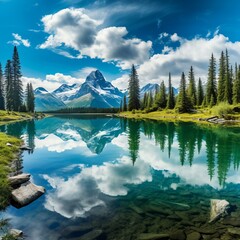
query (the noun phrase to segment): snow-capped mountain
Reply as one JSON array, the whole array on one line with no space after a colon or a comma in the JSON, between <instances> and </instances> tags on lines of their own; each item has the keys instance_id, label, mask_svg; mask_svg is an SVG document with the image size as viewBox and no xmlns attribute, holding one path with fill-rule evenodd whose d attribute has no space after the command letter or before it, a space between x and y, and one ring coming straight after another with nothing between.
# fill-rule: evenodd
<instances>
[{"instance_id":1,"label":"snow-capped mountain","mask_svg":"<svg viewBox=\"0 0 240 240\"><path fill-rule=\"evenodd\" d=\"M54 95L65 103L66 101L67 103L70 96L71 98L71 96L76 94L80 87L80 85L75 84L71 85L63 84L62 85L51 93Z\"/></svg>"},{"instance_id":2,"label":"snow-capped mountain","mask_svg":"<svg viewBox=\"0 0 240 240\"><path fill-rule=\"evenodd\" d=\"M158 84L152 84L150 83L146 85L140 89L140 96L141 100L143 98L145 93L149 93L151 91L154 95L157 88L158 89L160 88Z\"/></svg>"},{"instance_id":3,"label":"snow-capped mountain","mask_svg":"<svg viewBox=\"0 0 240 240\"><path fill-rule=\"evenodd\" d=\"M62 109L62 108L66 108L66 105L58 98L52 94L48 92L45 88L41 87L40 87L34 90L35 97L35 110L38 111L48 111Z\"/></svg>"},{"instance_id":4,"label":"snow-capped mountain","mask_svg":"<svg viewBox=\"0 0 240 240\"><path fill-rule=\"evenodd\" d=\"M105 108L117 108L119 107L124 95L128 96L128 91L121 91L117 88L113 86L110 82L106 81L104 77L100 71L97 70L90 73L87 77L85 81L82 85L74 84L73 85L63 84L57 89L50 93L45 89L41 87L35 89L35 101L36 111L48 111L57 110L69 107L74 108L80 107ZM159 85L150 83L141 88L140 93L140 98L143 98L144 93L152 91L153 95L158 88L159 90ZM178 89L174 88L174 94L177 95L178 93ZM168 89L166 86L166 90L168 93Z\"/></svg>"},{"instance_id":5,"label":"snow-capped mountain","mask_svg":"<svg viewBox=\"0 0 240 240\"><path fill-rule=\"evenodd\" d=\"M70 107L87 107L106 108L119 107L121 101L123 97L123 93L113 86L110 82L106 81L102 74L99 70L98 70L91 72L86 79L86 80L81 86L79 90L73 95L68 98L68 102L69 101L67 105Z\"/></svg>"},{"instance_id":6,"label":"snow-capped mountain","mask_svg":"<svg viewBox=\"0 0 240 240\"><path fill-rule=\"evenodd\" d=\"M150 83L146 85L140 89L140 98L143 98L145 93L149 93L151 91L154 96L156 89L160 90L158 89L160 88L159 84L152 84ZM174 88L173 86L173 90L175 97L178 93L178 88ZM166 88L166 93L168 93L168 89L169 90L167 86Z\"/></svg>"}]
</instances>

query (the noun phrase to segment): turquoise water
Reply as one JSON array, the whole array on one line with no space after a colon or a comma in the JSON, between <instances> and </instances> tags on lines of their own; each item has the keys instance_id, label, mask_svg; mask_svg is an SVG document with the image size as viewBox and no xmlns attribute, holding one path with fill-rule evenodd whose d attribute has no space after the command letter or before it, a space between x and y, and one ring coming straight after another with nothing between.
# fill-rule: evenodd
<instances>
[{"instance_id":1,"label":"turquoise water","mask_svg":"<svg viewBox=\"0 0 240 240\"><path fill-rule=\"evenodd\" d=\"M8 218L13 227L23 230L27 239L41 240L70 239L144 239L145 234L171 234L177 230L181 231L186 235L194 230L204 236L200 229L207 229L209 239L218 234L220 239L228 239L229 234L227 229L233 226L232 222L240 222L240 215L237 210L224 220L213 224L209 224L210 199L215 198L227 200L238 207L240 198L240 176L238 171L240 159L240 129L232 127L201 126L191 123L180 123L145 121L138 121L99 116L65 116L51 117L40 120L24 122L1 126L0 130L21 138L34 150L23 153L23 171L31 174L33 183L46 187L46 193L33 203L20 209L10 206L2 216ZM235 239L232 235L229 239Z\"/></svg>"}]
</instances>

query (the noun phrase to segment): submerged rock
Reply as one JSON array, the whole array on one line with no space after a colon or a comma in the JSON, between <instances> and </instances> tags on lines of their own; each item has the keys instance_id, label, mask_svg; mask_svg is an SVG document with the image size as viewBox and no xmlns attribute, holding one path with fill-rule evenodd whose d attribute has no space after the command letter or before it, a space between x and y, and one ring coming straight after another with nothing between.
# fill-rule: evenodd
<instances>
[{"instance_id":1,"label":"submerged rock","mask_svg":"<svg viewBox=\"0 0 240 240\"><path fill-rule=\"evenodd\" d=\"M13 201L13 205L18 208L20 208L27 205L32 202L38 198L43 194L44 194L45 190L42 186L38 186L28 181L20 186L19 188L13 190L11 196Z\"/></svg>"},{"instance_id":2,"label":"submerged rock","mask_svg":"<svg viewBox=\"0 0 240 240\"><path fill-rule=\"evenodd\" d=\"M230 207L230 203L228 201L224 200L215 199L211 199L211 206L210 215L210 219L209 223L216 221L220 218L225 216L228 215L228 211Z\"/></svg>"},{"instance_id":3,"label":"submerged rock","mask_svg":"<svg viewBox=\"0 0 240 240\"><path fill-rule=\"evenodd\" d=\"M228 233L231 235L238 236L239 238L240 234L240 228L228 228Z\"/></svg>"},{"instance_id":4,"label":"submerged rock","mask_svg":"<svg viewBox=\"0 0 240 240\"><path fill-rule=\"evenodd\" d=\"M22 184L30 180L30 174L19 174L21 175L13 176L8 178L9 181L11 186L14 187Z\"/></svg>"},{"instance_id":5,"label":"submerged rock","mask_svg":"<svg viewBox=\"0 0 240 240\"><path fill-rule=\"evenodd\" d=\"M97 230L93 230L85 234L78 239L80 240L92 240L97 239L101 235L103 231L100 229L95 229Z\"/></svg>"},{"instance_id":6,"label":"submerged rock","mask_svg":"<svg viewBox=\"0 0 240 240\"><path fill-rule=\"evenodd\" d=\"M141 234L140 234L138 239L141 240L160 240L169 239L169 234L163 234L147 233L143 233Z\"/></svg>"},{"instance_id":7,"label":"submerged rock","mask_svg":"<svg viewBox=\"0 0 240 240\"><path fill-rule=\"evenodd\" d=\"M187 235L187 240L200 240L201 238L201 234L197 232L193 232Z\"/></svg>"},{"instance_id":8,"label":"submerged rock","mask_svg":"<svg viewBox=\"0 0 240 240\"><path fill-rule=\"evenodd\" d=\"M170 234L170 239L173 240L185 240L186 238L186 236L183 230L178 230Z\"/></svg>"},{"instance_id":9,"label":"submerged rock","mask_svg":"<svg viewBox=\"0 0 240 240\"><path fill-rule=\"evenodd\" d=\"M23 231L16 229L10 229L9 234L11 234L14 238L18 238L22 236L23 235Z\"/></svg>"}]
</instances>

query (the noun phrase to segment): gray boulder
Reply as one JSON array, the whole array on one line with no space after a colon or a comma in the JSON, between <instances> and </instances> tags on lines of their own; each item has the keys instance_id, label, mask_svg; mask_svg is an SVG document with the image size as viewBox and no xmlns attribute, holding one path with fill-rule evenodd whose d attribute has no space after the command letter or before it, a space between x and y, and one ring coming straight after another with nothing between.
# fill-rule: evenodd
<instances>
[{"instance_id":1,"label":"gray boulder","mask_svg":"<svg viewBox=\"0 0 240 240\"><path fill-rule=\"evenodd\" d=\"M19 208L27 205L32 202L38 198L43 194L44 194L45 190L42 186L38 186L28 181L20 186L19 188L13 190L11 196L13 201L13 205Z\"/></svg>"},{"instance_id":2,"label":"gray boulder","mask_svg":"<svg viewBox=\"0 0 240 240\"><path fill-rule=\"evenodd\" d=\"M22 184L30 180L30 176L32 175L28 174L19 174L21 175L13 176L8 178L9 181L11 186L14 187Z\"/></svg>"},{"instance_id":3,"label":"gray boulder","mask_svg":"<svg viewBox=\"0 0 240 240\"><path fill-rule=\"evenodd\" d=\"M228 215L228 211L230 207L230 203L228 201L224 200L215 199L211 199L211 203L210 218L210 223L216 221L220 218L225 216Z\"/></svg>"},{"instance_id":4,"label":"gray boulder","mask_svg":"<svg viewBox=\"0 0 240 240\"><path fill-rule=\"evenodd\" d=\"M10 229L9 234L11 234L14 238L18 238L22 236L23 235L23 231L16 229Z\"/></svg>"}]
</instances>

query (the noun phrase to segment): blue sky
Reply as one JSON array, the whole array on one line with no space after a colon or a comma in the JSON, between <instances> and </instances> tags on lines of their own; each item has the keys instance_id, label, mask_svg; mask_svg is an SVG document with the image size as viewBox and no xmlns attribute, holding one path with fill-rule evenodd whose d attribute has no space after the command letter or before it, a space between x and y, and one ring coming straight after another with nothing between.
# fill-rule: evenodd
<instances>
[{"instance_id":1,"label":"blue sky","mask_svg":"<svg viewBox=\"0 0 240 240\"><path fill-rule=\"evenodd\" d=\"M135 1L127 0L118 1L110 0L61 0L57 1L37 0L0 0L0 29L1 33L0 44L0 61L3 66L12 55L13 45L18 45L21 61L24 85L30 80L36 88L41 85L52 91L62 83L81 83L91 70L98 68L106 78L119 88L126 88L127 84L129 69L132 63L137 65L141 86L150 82L154 83L167 80L168 72L172 72L174 85L178 85L181 71L187 72L192 64L195 71L196 77L206 78L208 60L212 52L218 58L222 50L228 49L233 64L240 59L240 17L239 13L240 5L239 0L231 0L227 1L221 0L197 0L193 1L187 0L154 0L150 1L144 0Z\"/></svg>"}]
</instances>

